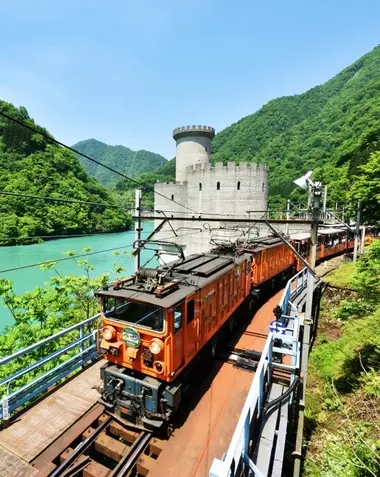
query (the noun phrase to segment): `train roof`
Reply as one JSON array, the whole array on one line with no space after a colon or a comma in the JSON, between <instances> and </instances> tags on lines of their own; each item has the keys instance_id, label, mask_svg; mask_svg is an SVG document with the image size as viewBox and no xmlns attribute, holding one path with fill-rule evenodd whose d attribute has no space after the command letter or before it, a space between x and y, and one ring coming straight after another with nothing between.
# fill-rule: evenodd
<instances>
[{"instance_id":1,"label":"train roof","mask_svg":"<svg viewBox=\"0 0 380 477\"><path fill-rule=\"evenodd\" d=\"M248 257L248 255L243 255L239 257L235 257L221 256L213 254L194 254L187 257L181 262L173 266L166 266L157 268L157 272L166 274L163 285L175 283L173 290L161 297L154 293L146 290L142 284L135 280L135 276L133 276L121 286L117 284L109 285L107 289L101 289L96 292L96 296L115 298L129 299L146 303L162 307L171 307L184 299L190 294L212 282L230 270L236 265L243 263Z\"/></svg>"},{"instance_id":2,"label":"train roof","mask_svg":"<svg viewBox=\"0 0 380 477\"><path fill-rule=\"evenodd\" d=\"M338 233L347 232L347 230L346 229L334 228L330 228L326 229L319 229L318 231L318 235L333 235ZM301 241L306 240L310 238L310 232L303 232L299 233L290 235L290 239L296 241Z\"/></svg>"}]
</instances>

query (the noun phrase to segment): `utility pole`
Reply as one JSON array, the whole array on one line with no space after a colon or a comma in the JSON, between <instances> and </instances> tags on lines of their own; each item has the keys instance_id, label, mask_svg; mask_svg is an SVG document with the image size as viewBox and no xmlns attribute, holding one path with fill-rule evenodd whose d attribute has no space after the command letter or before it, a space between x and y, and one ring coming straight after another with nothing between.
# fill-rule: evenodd
<instances>
[{"instance_id":1,"label":"utility pole","mask_svg":"<svg viewBox=\"0 0 380 477\"><path fill-rule=\"evenodd\" d=\"M287 201L286 218L288 222L290 219L290 199L288 199ZM286 226L286 235L289 236L289 221Z\"/></svg>"},{"instance_id":2,"label":"utility pole","mask_svg":"<svg viewBox=\"0 0 380 477\"><path fill-rule=\"evenodd\" d=\"M362 229L362 235L361 242L360 253L363 254L364 254L365 238L365 227L363 224Z\"/></svg>"},{"instance_id":3,"label":"utility pole","mask_svg":"<svg viewBox=\"0 0 380 477\"><path fill-rule=\"evenodd\" d=\"M304 424L304 412L306 397L307 371L311 337L311 326L313 322L313 318L312 314L313 304L314 287L315 279L310 269L315 270L316 256L318 240L318 222L320 213L321 183L309 183L308 184L309 202L312 202L312 217L309 260L310 270L308 267L307 284L307 291L306 306L303 326L302 347L301 370L301 384L300 407L298 419L296 443L296 448L293 454L295 458L293 473L293 477L299 477L301 468L302 448L302 439Z\"/></svg>"},{"instance_id":4,"label":"utility pole","mask_svg":"<svg viewBox=\"0 0 380 477\"><path fill-rule=\"evenodd\" d=\"M137 272L140 267L140 244L142 228L141 225L141 190L137 189L135 191L135 218L136 216L135 225L135 242L136 240L138 246L136 250L135 259L135 271Z\"/></svg>"},{"instance_id":5,"label":"utility pole","mask_svg":"<svg viewBox=\"0 0 380 477\"><path fill-rule=\"evenodd\" d=\"M309 193L311 197L312 205L312 219L310 241L309 264L312 269L316 268L315 267L316 261L316 256L318 240L318 223L320 211L320 204L321 192L320 187L318 187L316 183L315 185L309 187ZM307 289L307 295L305 315L305 320L312 320L312 307L313 303L314 283L314 278L312 274L308 270Z\"/></svg>"},{"instance_id":6,"label":"utility pole","mask_svg":"<svg viewBox=\"0 0 380 477\"><path fill-rule=\"evenodd\" d=\"M355 231L354 249L353 256L353 262L356 262L357 258L358 248L358 244L360 233L360 210L361 206L360 201L358 201L357 210L356 226Z\"/></svg>"},{"instance_id":7,"label":"utility pole","mask_svg":"<svg viewBox=\"0 0 380 477\"><path fill-rule=\"evenodd\" d=\"M327 199L327 186L324 187L323 205L323 220L326 221L326 215Z\"/></svg>"}]
</instances>

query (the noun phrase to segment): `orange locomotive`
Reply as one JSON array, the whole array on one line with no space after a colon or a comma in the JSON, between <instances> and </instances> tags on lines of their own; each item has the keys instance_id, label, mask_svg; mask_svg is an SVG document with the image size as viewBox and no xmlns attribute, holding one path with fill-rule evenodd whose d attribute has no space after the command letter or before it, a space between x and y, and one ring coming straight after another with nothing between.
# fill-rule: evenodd
<instances>
[{"instance_id":1,"label":"orange locomotive","mask_svg":"<svg viewBox=\"0 0 380 477\"><path fill-rule=\"evenodd\" d=\"M219 247L210 253L192 255L171 265L154 269L142 268L135 274L102 289L97 292L101 302L102 335L98 334L98 349L107 361L101 370L102 385L100 389L102 401L116 413L139 426L149 429L160 427L178 408L197 361L194 357L214 356L219 332L227 326L232 327L234 320L245 315L237 313L242 304L249 304L256 300L262 290L288 278L300 266L293 253L278 238L267 237L253 241L240 247L236 244ZM319 235L318 260L352 248L344 230L336 229L323 231ZM293 235L291 241L301 255L308 256L310 233Z\"/></svg>"},{"instance_id":2,"label":"orange locomotive","mask_svg":"<svg viewBox=\"0 0 380 477\"><path fill-rule=\"evenodd\" d=\"M218 333L225 325L231 326L238 308L262 286L294 266L294 257L279 239L269 238L255 241L247 251L239 250L239 256L222 256L215 254L198 254L192 255L170 267L151 269L142 268L135 274L97 292L102 306L102 337L99 343L99 350L108 362L101 369L102 384L100 390L103 402L119 415L147 429L153 429L161 426L179 406L196 355L207 353L215 354Z\"/></svg>"}]
</instances>

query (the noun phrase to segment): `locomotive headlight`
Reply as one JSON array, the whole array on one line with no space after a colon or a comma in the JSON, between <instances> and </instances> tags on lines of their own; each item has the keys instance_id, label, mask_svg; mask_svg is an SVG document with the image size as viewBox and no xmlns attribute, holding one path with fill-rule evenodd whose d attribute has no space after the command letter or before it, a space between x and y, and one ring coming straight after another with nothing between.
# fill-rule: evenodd
<instances>
[{"instance_id":1,"label":"locomotive headlight","mask_svg":"<svg viewBox=\"0 0 380 477\"><path fill-rule=\"evenodd\" d=\"M102 335L103 339L104 339L107 341L109 341L113 340L116 336L116 329L113 327L108 325L103 328Z\"/></svg>"},{"instance_id":2,"label":"locomotive headlight","mask_svg":"<svg viewBox=\"0 0 380 477\"><path fill-rule=\"evenodd\" d=\"M149 345L149 349L152 354L156 355L160 353L163 348L163 344L161 340L157 339L153 339L150 343Z\"/></svg>"}]
</instances>

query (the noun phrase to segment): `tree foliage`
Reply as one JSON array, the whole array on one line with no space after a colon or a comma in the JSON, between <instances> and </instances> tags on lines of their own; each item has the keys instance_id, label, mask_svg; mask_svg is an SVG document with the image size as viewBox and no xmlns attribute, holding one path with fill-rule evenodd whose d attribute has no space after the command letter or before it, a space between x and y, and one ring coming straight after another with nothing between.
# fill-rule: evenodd
<instances>
[{"instance_id":1,"label":"tree foliage","mask_svg":"<svg viewBox=\"0 0 380 477\"><path fill-rule=\"evenodd\" d=\"M380 375L379 371L380 353L380 337L377 331L380 326L380 299L379 290L380 268L380 241L375 241L353 267L345 265L329 276L328 281L336 286L349 286L356 291L339 302L335 288L330 297L325 293L320 326L325 331L318 336L316 349L311 353L309 362L306 419L307 424L312 431L305 462L304 475L308 477L332 477L336 475L357 477L368 476L376 477L380 471ZM338 301L338 306L334 311L331 304Z\"/></svg>"},{"instance_id":2,"label":"tree foliage","mask_svg":"<svg viewBox=\"0 0 380 477\"><path fill-rule=\"evenodd\" d=\"M0 244L10 245L16 243L30 243L25 237L31 236L118 231L130 228L131 220L123 211L101 205L102 203L115 204L109 192L92 178L87 175L72 153L10 120L0 117L0 190L4 192L53 197L100 203L96 205L77 204L11 196L0 194ZM8 103L0 101L0 110L46 134L49 132L36 125L23 107L18 109Z\"/></svg>"},{"instance_id":3,"label":"tree foliage","mask_svg":"<svg viewBox=\"0 0 380 477\"><path fill-rule=\"evenodd\" d=\"M300 95L279 98L271 101L255 113L244 118L217 134L212 143L212 161L251 161L269 164L270 172L269 193L271 197L288 197L291 193L295 200L300 196L292 181L309 170L314 170L316 179L322 179L329 188L329 206L338 202L346 205L354 198L350 186L354 186L356 198L361 195L355 187L355 182L363 175L372 173L361 167L366 165L372 153L380 150L380 45L329 81ZM366 218L371 219L375 206L380 207L378 194L372 201L373 206ZM375 159L372 159L371 167L375 167ZM365 176L361 184L367 180Z\"/></svg>"},{"instance_id":4,"label":"tree foliage","mask_svg":"<svg viewBox=\"0 0 380 477\"><path fill-rule=\"evenodd\" d=\"M20 295L15 292L11 281L0 277L0 299L10 311L14 320L13 325L6 327L0 335L0 357L8 356L15 352L54 334L59 331L94 315L99 312L99 303L93 292L114 278L119 278L121 273L125 271L123 267L114 262L109 273L105 273L94 277L94 268L87 259L81 260L77 259L74 252L66 252L77 264L81 272L80 276L61 276L54 262L47 262L40 267L44 270L53 269L57 274L50 278L45 287L37 287ZM75 331L38 349L32 353L11 362L0 369L0 379L9 375L61 348L71 341L78 338L78 332ZM73 349L68 353L26 375L12 384L15 386L24 384L36 376L41 374L76 353L79 349ZM83 250L85 254L91 252L90 247ZM2 395L5 389L0 389Z\"/></svg>"}]
</instances>

